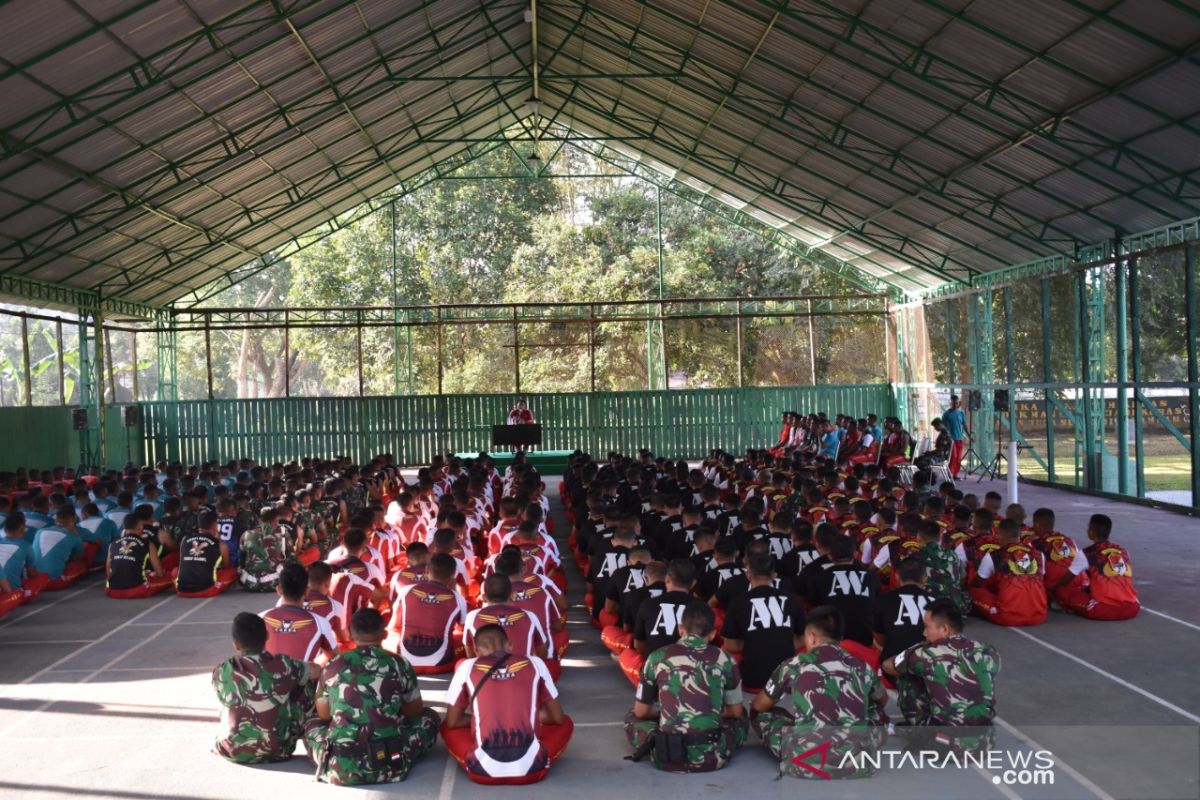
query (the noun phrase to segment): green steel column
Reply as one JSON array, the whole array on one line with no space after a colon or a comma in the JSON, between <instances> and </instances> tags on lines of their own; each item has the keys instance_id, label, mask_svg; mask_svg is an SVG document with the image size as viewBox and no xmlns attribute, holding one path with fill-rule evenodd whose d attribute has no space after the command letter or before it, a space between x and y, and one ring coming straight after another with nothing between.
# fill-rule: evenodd
<instances>
[{"instance_id":1,"label":"green steel column","mask_svg":"<svg viewBox=\"0 0 1200 800\"><path fill-rule=\"evenodd\" d=\"M1044 277L1041 281L1041 326L1043 363L1042 380L1047 384L1053 382L1052 355L1050 332L1051 321L1050 308L1050 280ZM1055 443L1054 421L1056 413L1052 400L1053 390L1047 387L1043 392L1047 441L1046 447L1047 477L1050 482L1056 481Z\"/></svg>"},{"instance_id":2,"label":"green steel column","mask_svg":"<svg viewBox=\"0 0 1200 800\"><path fill-rule=\"evenodd\" d=\"M392 290L391 297L391 304L393 308L393 393L401 394L402 379L401 330L397 324L400 319L398 281L398 262L395 200L389 204L390 214L389 218L392 262L391 267Z\"/></svg>"},{"instance_id":3,"label":"green steel column","mask_svg":"<svg viewBox=\"0 0 1200 800\"><path fill-rule=\"evenodd\" d=\"M1116 359L1117 377L1118 384L1115 414L1115 424L1117 437L1118 491L1122 494L1128 494L1130 490L1128 483L1128 433L1127 429L1128 395L1125 384L1128 379L1127 320L1127 279L1128 261L1119 260L1114 264L1115 274ZM1118 255L1120 245L1116 244Z\"/></svg>"},{"instance_id":4,"label":"green steel column","mask_svg":"<svg viewBox=\"0 0 1200 800\"><path fill-rule=\"evenodd\" d=\"M1139 294L1138 259L1133 259L1129 262L1128 285L1128 293L1130 300L1130 320L1129 324L1132 371L1132 378L1135 385L1134 406L1135 457L1137 497L1145 497L1145 477L1143 427L1143 409L1138 393L1143 376L1141 360L1141 339L1140 334L1141 307Z\"/></svg>"},{"instance_id":5,"label":"green steel column","mask_svg":"<svg viewBox=\"0 0 1200 800\"><path fill-rule=\"evenodd\" d=\"M157 401L172 402L177 401L177 340L174 317L172 314L159 320L155 334L156 358L158 373L158 382L156 397Z\"/></svg>"},{"instance_id":6,"label":"green steel column","mask_svg":"<svg viewBox=\"0 0 1200 800\"><path fill-rule=\"evenodd\" d=\"M80 308L78 314L78 406L87 411L89 418L87 429L79 430L80 467L92 466L94 462L91 432L93 419L95 412L93 407L95 403L95 377L93 371L94 353L89 319L91 312Z\"/></svg>"},{"instance_id":7,"label":"green steel column","mask_svg":"<svg viewBox=\"0 0 1200 800\"><path fill-rule=\"evenodd\" d=\"M1105 271L1100 267L1085 271L1079 281L1082 345L1083 389L1085 434L1084 445L1085 469L1087 488L1100 490L1104 488L1102 459L1104 455L1105 399L1103 389L1094 385L1105 380Z\"/></svg>"},{"instance_id":8,"label":"green steel column","mask_svg":"<svg viewBox=\"0 0 1200 800\"><path fill-rule=\"evenodd\" d=\"M1193 242L1187 247L1185 261L1185 291L1187 306L1187 328L1189 396L1191 451L1191 480L1192 506L1200 506L1200 355L1197 341L1200 336L1200 299L1197 295L1197 257L1196 246Z\"/></svg>"},{"instance_id":9,"label":"green steel column","mask_svg":"<svg viewBox=\"0 0 1200 800\"><path fill-rule=\"evenodd\" d=\"M989 458L995 454L997 445L994 434L995 420L994 393L995 378L994 357L993 291L989 289L981 292L971 298L974 314L972 338L974 345L971 382L979 386L981 403L973 429L976 437L977 449L982 457Z\"/></svg>"},{"instance_id":10,"label":"green steel column","mask_svg":"<svg viewBox=\"0 0 1200 800\"><path fill-rule=\"evenodd\" d=\"M1085 360L1087 331L1085 315L1087 306L1084 272L1075 272L1071 279L1075 289L1070 294L1072 316L1075 321L1075 334L1072 338L1072 374L1070 378L1076 385L1085 380L1081 373L1086 372ZM1084 466L1087 460L1087 393L1083 387L1075 387L1075 422L1073 426L1075 449L1075 469L1074 486L1080 486L1079 475L1085 475L1084 487L1087 483ZM1084 437L1080 438L1079 423L1081 419L1085 421L1084 430Z\"/></svg>"},{"instance_id":11,"label":"green steel column","mask_svg":"<svg viewBox=\"0 0 1200 800\"><path fill-rule=\"evenodd\" d=\"M95 379L93 384L95 405L94 410L94 420L89 421L96 431L94 458L96 464L102 468L107 466L107 456L105 426L106 405L104 395L105 391L104 380L104 342L103 315L98 307L93 316L93 335L94 357L93 366Z\"/></svg>"},{"instance_id":12,"label":"green steel column","mask_svg":"<svg viewBox=\"0 0 1200 800\"><path fill-rule=\"evenodd\" d=\"M662 219L661 189L656 187L657 282L659 306L659 319L647 321L647 388L651 390L668 389L668 383L665 335L665 326L662 302L665 296Z\"/></svg>"},{"instance_id":13,"label":"green steel column","mask_svg":"<svg viewBox=\"0 0 1200 800\"><path fill-rule=\"evenodd\" d=\"M886 315L883 319L885 342L889 339L893 342L894 351L896 362L896 379L897 383L892 385L892 392L895 415L903 421L906 429L911 430L914 422L911 416L908 401L908 393L910 383L905 356L906 350L906 339L902 311L898 313L892 325L892 318Z\"/></svg>"}]
</instances>

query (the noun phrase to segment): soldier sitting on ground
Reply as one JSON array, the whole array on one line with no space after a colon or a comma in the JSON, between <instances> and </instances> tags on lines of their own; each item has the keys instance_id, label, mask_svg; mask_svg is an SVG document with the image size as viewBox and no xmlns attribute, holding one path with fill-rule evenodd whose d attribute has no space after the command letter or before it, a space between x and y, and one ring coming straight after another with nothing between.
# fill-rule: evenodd
<instances>
[{"instance_id":1,"label":"soldier sitting on ground","mask_svg":"<svg viewBox=\"0 0 1200 800\"><path fill-rule=\"evenodd\" d=\"M839 647L844 632L842 614L833 606L820 606L810 612L804 628L805 651L780 664L753 702L754 724L771 754L780 761L780 771L796 777L843 778L868 777L874 773L871 760L855 757L878 750L886 735L886 694L873 669L865 662ZM819 762L810 764L801 757L815 750L819 752ZM791 710L776 706L785 699L791 699Z\"/></svg>"},{"instance_id":2,"label":"soldier sitting on ground","mask_svg":"<svg viewBox=\"0 0 1200 800\"><path fill-rule=\"evenodd\" d=\"M709 644L714 632L714 611L701 601L692 601L684 610L679 625L682 636L679 641L651 652L642 670L633 710L626 718L625 731L634 752L630 759L638 761L652 753L652 762L660 769L673 772L707 772L723 768L746 738L748 722L744 715L740 674L730 655Z\"/></svg>"},{"instance_id":3,"label":"soldier sitting on ground","mask_svg":"<svg viewBox=\"0 0 1200 800\"><path fill-rule=\"evenodd\" d=\"M993 739L992 721L995 715L995 678L1000 666L1000 656L992 646L969 639L962 635L963 617L952 600L939 599L926 604L924 612L925 640L886 660L883 665L884 671L895 677L899 704L907 725L913 726L909 734L910 744L922 749L943 748L955 751L981 751L989 748Z\"/></svg>"},{"instance_id":4,"label":"soldier sitting on ground","mask_svg":"<svg viewBox=\"0 0 1200 800\"><path fill-rule=\"evenodd\" d=\"M414 670L408 662L380 647L386 632L381 614L369 608L356 611L350 620L350 631L356 647L333 659L323 670L317 686L316 717L305 723L304 739L310 756L317 766L317 779L336 785L354 785L404 781L414 763L432 747L441 721L436 711L424 706Z\"/></svg>"},{"instance_id":5,"label":"soldier sitting on ground","mask_svg":"<svg viewBox=\"0 0 1200 800\"><path fill-rule=\"evenodd\" d=\"M215 751L226 759L239 763L257 763L289 760L302 733L304 718L310 704L308 691L319 670L300 661L266 651L267 629L263 620L254 614L243 612L234 617L232 636L236 654L214 669L212 681L222 708L222 720L228 732L215 743Z\"/></svg>"}]
</instances>

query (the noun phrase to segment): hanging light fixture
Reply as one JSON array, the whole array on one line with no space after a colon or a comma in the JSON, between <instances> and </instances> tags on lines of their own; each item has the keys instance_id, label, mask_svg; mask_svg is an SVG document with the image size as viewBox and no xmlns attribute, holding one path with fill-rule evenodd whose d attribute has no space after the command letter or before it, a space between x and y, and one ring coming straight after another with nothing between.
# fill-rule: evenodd
<instances>
[{"instance_id":1,"label":"hanging light fixture","mask_svg":"<svg viewBox=\"0 0 1200 800\"><path fill-rule=\"evenodd\" d=\"M539 114L541 106L541 99L535 95L528 98L524 101L524 106L527 112L532 115L536 115Z\"/></svg>"}]
</instances>

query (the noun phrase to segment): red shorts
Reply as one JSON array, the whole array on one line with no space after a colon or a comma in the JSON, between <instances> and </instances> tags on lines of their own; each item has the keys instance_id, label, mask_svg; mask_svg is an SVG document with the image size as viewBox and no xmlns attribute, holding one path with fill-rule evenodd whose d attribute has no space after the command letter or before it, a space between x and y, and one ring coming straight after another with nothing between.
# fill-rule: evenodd
<instances>
[{"instance_id":1,"label":"red shorts","mask_svg":"<svg viewBox=\"0 0 1200 800\"><path fill-rule=\"evenodd\" d=\"M300 564L307 567L311 565L320 559L320 550L317 546L312 546L299 553L297 557Z\"/></svg>"},{"instance_id":2,"label":"red shorts","mask_svg":"<svg viewBox=\"0 0 1200 800\"><path fill-rule=\"evenodd\" d=\"M477 747L472 727L448 728L443 724L441 728L441 735L449 753L465 770L471 781L484 785L526 785L544 780L550 767L564 752L573 734L573 722L570 717L564 716L563 722L558 725L537 724L536 731L538 738L546 749L548 756L548 762L544 768L528 775L521 776L497 778L473 772L466 767L466 762Z\"/></svg>"},{"instance_id":3,"label":"red shorts","mask_svg":"<svg viewBox=\"0 0 1200 800\"><path fill-rule=\"evenodd\" d=\"M62 575L60 578L49 581L46 586L46 590L52 591L66 589L88 573L90 561L83 559L68 562L65 567Z\"/></svg>"},{"instance_id":4,"label":"red shorts","mask_svg":"<svg viewBox=\"0 0 1200 800\"><path fill-rule=\"evenodd\" d=\"M0 593L0 618L2 618L8 613L25 602L24 594L19 589L5 593Z\"/></svg>"},{"instance_id":5,"label":"red shorts","mask_svg":"<svg viewBox=\"0 0 1200 800\"><path fill-rule=\"evenodd\" d=\"M106 593L108 597L116 599L139 599L152 597L172 586L172 577L168 574L161 577L149 577L145 583L126 589L116 589L106 588Z\"/></svg>"},{"instance_id":6,"label":"red shorts","mask_svg":"<svg viewBox=\"0 0 1200 800\"><path fill-rule=\"evenodd\" d=\"M601 637L602 643L611 651L615 653L620 654L632 647L633 635L631 632L625 632L623 628L617 625L609 625L602 630Z\"/></svg>"},{"instance_id":7,"label":"red shorts","mask_svg":"<svg viewBox=\"0 0 1200 800\"><path fill-rule=\"evenodd\" d=\"M641 671L645 664L647 658L645 654L639 653L631 647L620 654L620 666L625 676L635 687L639 685L641 678Z\"/></svg>"},{"instance_id":8,"label":"red shorts","mask_svg":"<svg viewBox=\"0 0 1200 800\"><path fill-rule=\"evenodd\" d=\"M601 610L597 620L602 630L612 626L619 626L620 622L619 616L616 613L605 610Z\"/></svg>"},{"instance_id":9,"label":"red shorts","mask_svg":"<svg viewBox=\"0 0 1200 800\"><path fill-rule=\"evenodd\" d=\"M551 640L554 646L554 651L556 655L560 656L565 652L569 645L570 641L569 632L565 628L561 630L551 632Z\"/></svg>"},{"instance_id":10,"label":"red shorts","mask_svg":"<svg viewBox=\"0 0 1200 800\"><path fill-rule=\"evenodd\" d=\"M168 573L175 569L177 569L179 565L179 552L172 552L165 555L160 558L160 563L164 573Z\"/></svg>"},{"instance_id":11,"label":"red shorts","mask_svg":"<svg viewBox=\"0 0 1200 800\"><path fill-rule=\"evenodd\" d=\"M202 590L191 592L183 592L176 589L176 593L179 597L190 598L204 598L217 596L227 590L237 582L238 572L237 567L218 570L215 581L212 586ZM173 571L173 577L177 577L177 571Z\"/></svg>"},{"instance_id":12,"label":"red shorts","mask_svg":"<svg viewBox=\"0 0 1200 800\"><path fill-rule=\"evenodd\" d=\"M28 577L22 583L21 591L24 596L24 603L36 597L50 585L51 581L48 575L44 573L38 573Z\"/></svg>"}]
</instances>

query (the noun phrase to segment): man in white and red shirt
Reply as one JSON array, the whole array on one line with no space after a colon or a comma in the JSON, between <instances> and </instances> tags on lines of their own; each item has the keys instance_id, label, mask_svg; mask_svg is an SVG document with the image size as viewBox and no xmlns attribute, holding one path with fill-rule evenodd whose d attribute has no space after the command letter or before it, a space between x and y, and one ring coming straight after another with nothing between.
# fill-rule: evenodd
<instances>
[{"instance_id":1,"label":"man in white and red shirt","mask_svg":"<svg viewBox=\"0 0 1200 800\"><path fill-rule=\"evenodd\" d=\"M365 528L359 526L355 526L348 529L342 536L342 544L332 549L325 560L334 565L352 556L367 566L366 577L375 587L383 587L386 583L386 567L383 555L380 551L367 543L367 534ZM351 545L352 540L356 543Z\"/></svg>"},{"instance_id":2,"label":"man in white and red shirt","mask_svg":"<svg viewBox=\"0 0 1200 800\"><path fill-rule=\"evenodd\" d=\"M465 654L461 641L461 632L455 632L455 626L464 624L467 611L466 603L461 594L454 588L455 566L453 558L443 553L435 553L430 557L426 579L400 589L393 607L389 627L389 635L383 647L406 659L418 674L439 674L452 672L456 660Z\"/></svg>"},{"instance_id":3,"label":"man in white and red shirt","mask_svg":"<svg viewBox=\"0 0 1200 800\"><path fill-rule=\"evenodd\" d=\"M343 535L342 555L336 558L332 552L327 562L332 571L329 597L341 606L340 619L341 629L348 632L350 619L355 611L381 601L384 597L382 576L374 565L366 561L361 557L365 550L365 534L360 528L350 528Z\"/></svg>"},{"instance_id":4,"label":"man in white and red shirt","mask_svg":"<svg viewBox=\"0 0 1200 800\"><path fill-rule=\"evenodd\" d=\"M278 655L285 655L300 661L315 662L320 658L327 659L337 652L337 642L336 635L326 619L304 608L303 599L308 586L308 574L304 567L297 563L288 563L281 568L276 589L279 599L277 606L260 614L267 626L267 636L266 651Z\"/></svg>"},{"instance_id":5,"label":"man in white and red shirt","mask_svg":"<svg viewBox=\"0 0 1200 800\"><path fill-rule=\"evenodd\" d=\"M474 638L477 631L487 625L498 625L504 629L512 654L516 657L535 655L545 659L548 649L548 637L537 615L512 603L512 584L509 578L503 575L492 575L484 582L483 589L484 606L468 613L464 627L464 645L467 657L472 657L476 654ZM557 681L561 672L561 661L556 660L546 662L552 678Z\"/></svg>"},{"instance_id":6,"label":"man in white and red shirt","mask_svg":"<svg viewBox=\"0 0 1200 800\"><path fill-rule=\"evenodd\" d=\"M406 491L401 493L389 504L385 518L385 522L393 528L399 535L404 547L415 541L425 542L427 534L426 526L421 514L421 510L416 498L412 493Z\"/></svg>"},{"instance_id":7,"label":"man in white and red shirt","mask_svg":"<svg viewBox=\"0 0 1200 800\"><path fill-rule=\"evenodd\" d=\"M514 548L506 548L493 562L495 574L508 577L512 587L511 603L536 616L549 637L548 657L559 659L569 643L569 636L565 626L564 613L566 609L565 599L549 579L538 574L526 574L520 552Z\"/></svg>"},{"instance_id":8,"label":"man in white and red shirt","mask_svg":"<svg viewBox=\"0 0 1200 800\"><path fill-rule=\"evenodd\" d=\"M517 657L512 654L503 627L487 624L476 633L477 656L465 660L456 671L447 693L448 707L442 735L448 750L474 783L489 784L525 785L542 780L548 773L550 766L567 747L573 731L573 722L562 712L557 690L544 662L536 656Z\"/></svg>"},{"instance_id":9,"label":"man in white and red shirt","mask_svg":"<svg viewBox=\"0 0 1200 800\"><path fill-rule=\"evenodd\" d=\"M521 523L520 514L520 506L516 498L506 497L501 500L499 507L499 520L489 533L486 541L487 553L493 556L499 552L515 532Z\"/></svg>"}]
</instances>

